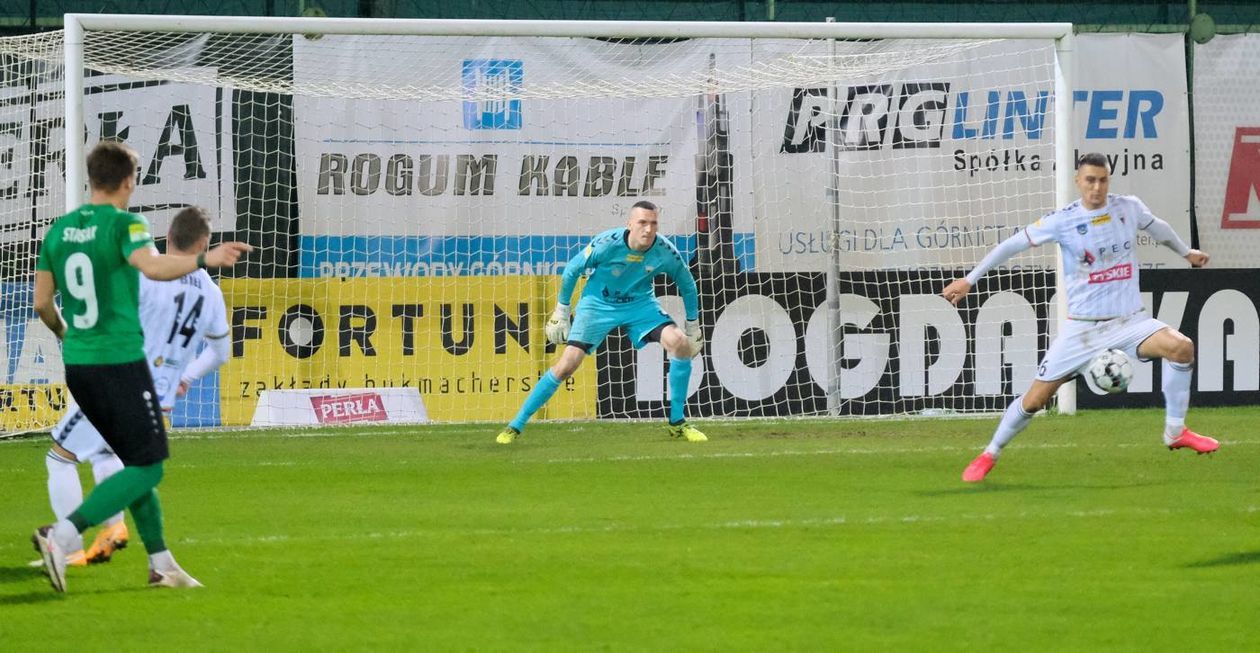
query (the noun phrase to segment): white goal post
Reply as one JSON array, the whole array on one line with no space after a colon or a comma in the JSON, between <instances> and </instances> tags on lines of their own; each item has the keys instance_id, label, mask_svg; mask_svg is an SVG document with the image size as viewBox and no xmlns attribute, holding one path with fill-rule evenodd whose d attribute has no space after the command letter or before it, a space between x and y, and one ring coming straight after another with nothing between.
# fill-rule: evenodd
<instances>
[{"instance_id":1,"label":"white goal post","mask_svg":"<svg viewBox=\"0 0 1260 653\"><path fill-rule=\"evenodd\" d=\"M222 279L233 333L233 357L192 403L213 404L207 424L245 425L262 391L415 386L436 421L506 421L555 354L541 336L564 263L596 233L623 224L629 204L645 198L661 205L662 231L679 246L699 281L706 349L694 369L687 411L695 417L991 413L1024 388L1063 311L1054 251L1032 251L989 275L964 307L942 309L939 288L1017 228L1074 199L1071 133L1073 26L1063 23L751 23L343 19L66 14L62 39L0 41L0 54L34 58L28 115L50 112L45 85L55 78L65 89L59 124L88 138L62 138L65 211L86 199L85 149L102 138L121 138L141 152L141 183L133 201L162 234L173 209L193 203L211 211L217 233L254 242L260 254ZM637 351L616 334L557 395L542 419L643 418L664 415L666 359L657 344ZM0 220L29 220L41 236L50 209L0 203ZM658 284L665 309L680 318L681 302L672 285ZM61 371L50 368L24 376L56 386ZM1075 411L1071 384L1059 394L1059 411Z\"/></svg>"}]
</instances>

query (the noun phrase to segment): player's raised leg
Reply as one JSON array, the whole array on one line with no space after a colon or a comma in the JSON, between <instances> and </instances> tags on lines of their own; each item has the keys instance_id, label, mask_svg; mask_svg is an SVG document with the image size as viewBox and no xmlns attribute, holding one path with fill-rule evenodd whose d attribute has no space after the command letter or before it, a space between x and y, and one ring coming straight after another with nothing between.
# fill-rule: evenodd
<instances>
[{"instance_id":1,"label":"player's raised leg","mask_svg":"<svg viewBox=\"0 0 1260 653\"><path fill-rule=\"evenodd\" d=\"M1184 425L1188 410L1195 352L1193 341L1175 329L1168 327L1153 334L1138 346L1138 355L1145 359L1158 358L1163 359L1161 368L1162 388L1165 397L1166 413L1163 441L1171 450L1189 448L1201 454L1215 452L1219 447L1218 441L1191 431Z\"/></svg>"}]
</instances>

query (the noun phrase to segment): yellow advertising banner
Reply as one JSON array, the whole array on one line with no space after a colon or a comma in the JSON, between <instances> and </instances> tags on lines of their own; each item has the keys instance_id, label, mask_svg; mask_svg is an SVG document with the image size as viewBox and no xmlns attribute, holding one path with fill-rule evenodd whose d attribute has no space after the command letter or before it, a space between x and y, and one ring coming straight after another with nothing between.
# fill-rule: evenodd
<instances>
[{"instance_id":1,"label":"yellow advertising banner","mask_svg":"<svg viewBox=\"0 0 1260 653\"><path fill-rule=\"evenodd\" d=\"M558 290L559 277L494 276L478 277L264 279L221 279L233 341L231 360L220 369L221 414L224 425L250 424L261 391L283 389L417 387L432 421L508 421L516 412L538 378L555 359L557 352L545 342L543 324ZM537 419L592 418L596 413L596 368L588 363L559 389Z\"/></svg>"},{"instance_id":2,"label":"yellow advertising banner","mask_svg":"<svg viewBox=\"0 0 1260 653\"><path fill-rule=\"evenodd\" d=\"M65 410L70 399L70 395L63 384L22 384L0 385L0 432L7 433L35 430L44 430L55 424Z\"/></svg>"}]
</instances>

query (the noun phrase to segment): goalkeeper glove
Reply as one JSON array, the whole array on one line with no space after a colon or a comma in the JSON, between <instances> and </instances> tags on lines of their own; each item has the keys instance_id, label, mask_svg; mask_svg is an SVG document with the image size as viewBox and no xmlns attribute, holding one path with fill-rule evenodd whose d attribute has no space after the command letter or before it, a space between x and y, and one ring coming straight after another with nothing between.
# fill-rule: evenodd
<instances>
[{"instance_id":1,"label":"goalkeeper glove","mask_svg":"<svg viewBox=\"0 0 1260 653\"><path fill-rule=\"evenodd\" d=\"M567 342L570 326L570 309L568 305L558 303L551 316L545 324L545 334L548 342L555 345L561 345Z\"/></svg>"},{"instance_id":2,"label":"goalkeeper glove","mask_svg":"<svg viewBox=\"0 0 1260 653\"><path fill-rule=\"evenodd\" d=\"M684 328L684 333L690 344L692 349L693 355L699 354L704 343L704 338L700 323L696 320L686 320Z\"/></svg>"}]
</instances>

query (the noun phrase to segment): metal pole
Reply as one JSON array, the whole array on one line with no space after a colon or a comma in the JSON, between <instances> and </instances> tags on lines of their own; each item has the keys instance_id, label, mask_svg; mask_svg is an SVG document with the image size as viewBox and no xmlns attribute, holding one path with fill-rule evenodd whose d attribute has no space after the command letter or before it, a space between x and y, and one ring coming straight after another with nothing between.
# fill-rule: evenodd
<instances>
[{"instance_id":1,"label":"metal pole","mask_svg":"<svg viewBox=\"0 0 1260 653\"><path fill-rule=\"evenodd\" d=\"M839 236L841 225L841 214L839 200L840 185L839 124L840 89L837 82L832 84L829 90L831 102L831 114L827 123L828 135L826 140L830 159L831 184L827 191L831 216L831 248L830 265L827 277L827 299L831 325L831 379L828 385L827 407L830 415L839 415L841 408L841 376L844 372L842 364L844 349L840 296L840 277L842 263L840 259ZM837 43L833 39L830 45L833 62L837 54ZM834 17L827 17L826 22L833 23Z\"/></svg>"},{"instance_id":2,"label":"metal pole","mask_svg":"<svg viewBox=\"0 0 1260 653\"><path fill-rule=\"evenodd\" d=\"M65 212L73 211L86 199L86 167L84 151L83 70L84 29L75 14L66 14L64 24L64 66L65 112L64 116L65 152Z\"/></svg>"},{"instance_id":3,"label":"metal pole","mask_svg":"<svg viewBox=\"0 0 1260 653\"><path fill-rule=\"evenodd\" d=\"M621 22L617 21L479 20L280 17L239 17L120 14L66 14L67 20L73 19L89 30L170 31L245 33L296 33L418 35L584 37L601 38L839 38L862 39L900 38L969 38L1056 39L1071 32L1071 23L848 23L672 21Z\"/></svg>"},{"instance_id":4,"label":"metal pole","mask_svg":"<svg viewBox=\"0 0 1260 653\"><path fill-rule=\"evenodd\" d=\"M1056 206L1065 206L1075 198L1076 192L1073 182L1075 165L1074 146L1074 133L1072 127L1072 115L1074 108L1073 92L1074 86L1073 59L1074 37L1069 33L1056 41L1055 97L1055 200ZM1068 306L1062 256L1061 252L1056 258L1056 290L1057 322L1061 333L1067 318ZM1076 381L1071 381L1062 385L1057 392L1058 409L1061 414L1070 415L1076 413Z\"/></svg>"}]
</instances>

